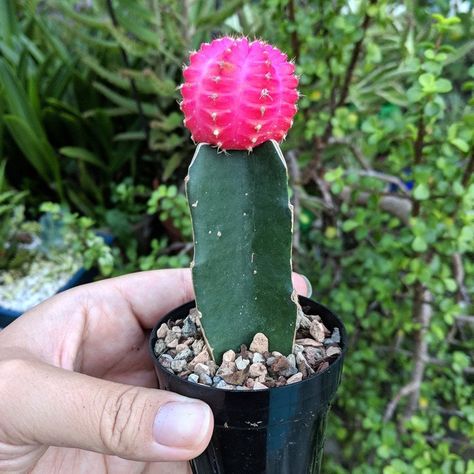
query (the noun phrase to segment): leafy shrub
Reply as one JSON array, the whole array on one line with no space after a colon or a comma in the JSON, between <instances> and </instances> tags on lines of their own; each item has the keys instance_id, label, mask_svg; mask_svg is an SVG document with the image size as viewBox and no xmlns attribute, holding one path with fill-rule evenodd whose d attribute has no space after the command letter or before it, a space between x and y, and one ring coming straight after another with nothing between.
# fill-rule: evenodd
<instances>
[{"instance_id":1,"label":"leafy shrub","mask_svg":"<svg viewBox=\"0 0 474 474\"><path fill-rule=\"evenodd\" d=\"M332 441L323 472L351 473L472 472L472 438L472 378L473 321L471 293L473 288L472 245L474 233L473 207L474 125L472 90L472 42L466 40L472 33L472 13L448 18L442 13L448 2L414 7L407 3L363 2L359 8L340 2L316 2L303 6L298 2L264 2L273 20L286 15L274 37L297 57L304 97L295 130L289 134L290 165L296 185L295 203L304 224L297 233L295 262L314 282L316 297L335 309L345 320L351 336L343 384L329 424Z\"/></svg>"}]
</instances>

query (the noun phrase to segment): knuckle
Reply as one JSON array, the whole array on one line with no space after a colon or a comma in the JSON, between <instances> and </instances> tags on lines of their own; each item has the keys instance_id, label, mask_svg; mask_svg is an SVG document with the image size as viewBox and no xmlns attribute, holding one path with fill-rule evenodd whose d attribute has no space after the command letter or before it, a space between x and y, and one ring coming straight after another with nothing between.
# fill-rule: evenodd
<instances>
[{"instance_id":1,"label":"knuckle","mask_svg":"<svg viewBox=\"0 0 474 474\"><path fill-rule=\"evenodd\" d=\"M100 430L101 439L107 450L113 453L120 453L120 457L132 457L136 452L137 444L139 441L138 437L140 429L140 421L143 416L145 405L141 402L140 391L138 387L127 387L121 391L118 395L111 397L107 400L101 417Z\"/></svg>"}]
</instances>

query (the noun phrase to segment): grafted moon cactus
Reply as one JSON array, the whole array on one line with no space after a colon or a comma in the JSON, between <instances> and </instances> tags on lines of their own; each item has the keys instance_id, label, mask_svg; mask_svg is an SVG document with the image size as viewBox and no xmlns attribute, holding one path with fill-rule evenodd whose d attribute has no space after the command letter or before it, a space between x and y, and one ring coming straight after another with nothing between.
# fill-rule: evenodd
<instances>
[{"instance_id":1,"label":"grafted moon cactus","mask_svg":"<svg viewBox=\"0 0 474 474\"><path fill-rule=\"evenodd\" d=\"M289 201L287 167L277 141L283 139L291 126L298 96L294 67L279 50L260 41L249 42L246 38L221 38L203 46L190 56L190 65L184 69L185 82L181 89L183 98L181 107L185 115L185 123L198 145L186 179L186 189L192 218L194 242L194 258L192 263L193 283L205 339L212 356L219 363L225 350L238 348L242 344L249 345L256 333L263 333L269 338L269 349L286 354L292 353L297 315L297 299L291 281L292 218L293 210Z\"/></svg>"},{"instance_id":2,"label":"grafted moon cactus","mask_svg":"<svg viewBox=\"0 0 474 474\"><path fill-rule=\"evenodd\" d=\"M250 42L245 38L235 39L224 37L202 45L200 50L191 54L189 66L185 67L183 74L185 81L181 87L182 99L181 107L185 117L185 125L191 131L194 142L213 144L225 150L251 150L263 142L273 139L277 141L283 140L293 123L298 95L294 64L287 61L287 57L276 48L261 41Z\"/></svg>"}]
</instances>

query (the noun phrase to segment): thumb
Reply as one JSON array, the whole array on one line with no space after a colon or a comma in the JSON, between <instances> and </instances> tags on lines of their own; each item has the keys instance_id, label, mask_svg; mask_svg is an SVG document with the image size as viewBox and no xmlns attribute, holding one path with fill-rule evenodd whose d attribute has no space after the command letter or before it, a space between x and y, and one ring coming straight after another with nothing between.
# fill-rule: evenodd
<instances>
[{"instance_id":1,"label":"thumb","mask_svg":"<svg viewBox=\"0 0 474 474\"><path fill-rule=\"evenodd\" d=\"M206 447L211 437L213 425L212 411L205 403L169 392L114 383L58 368L40 362L20 359L0 362L0 418L2 422L2 430L8 437L7 442L11 444L36 444L77 448L115 455L127 459L141 461L178 461L191 459L199 455Z\"/></svg>"}]
</instances>

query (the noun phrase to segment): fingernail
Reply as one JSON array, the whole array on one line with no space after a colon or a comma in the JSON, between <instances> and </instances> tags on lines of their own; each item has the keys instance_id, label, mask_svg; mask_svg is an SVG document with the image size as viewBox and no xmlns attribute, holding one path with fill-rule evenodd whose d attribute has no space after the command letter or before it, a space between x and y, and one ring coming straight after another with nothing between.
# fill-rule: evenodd
<instances>
[{"instance_id":1,"label":"fingernail","mask_svg":"<svg viewBox=\"0 0 474 474\"><path fill-rule=\"evenodd\" d=\"M307 289L306 293L306 297L309 298L312 296L312 292L313 292L312 286L309 280L306 276L302 275L301 275L304 280L306 284Z\"/></svg>"},{"instance_id":2,"label":"fingernail","mask_svg":"<svg viewBox=\"0 0 474 474\"><path fill-rule=\"evenodd\" d=\"M155 417L153 429L153 435L156 442L169 447L184 447L190 449L199 445L203 438L207 433L209 425L211 413L210 408L203 403L197 402L169 402L160 407Z\"/></svg>"}]
</instances>

